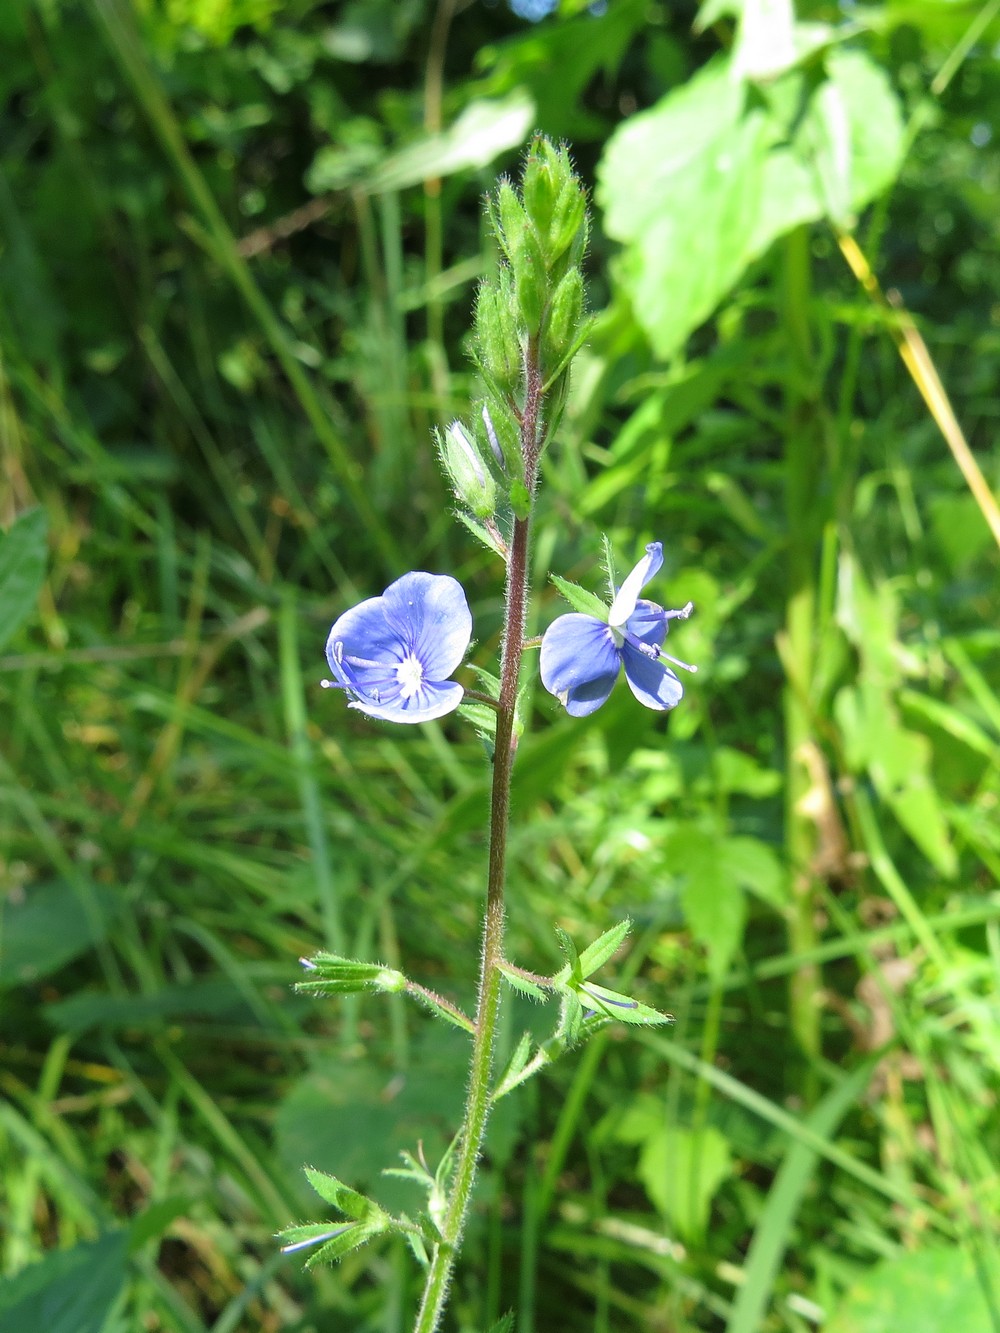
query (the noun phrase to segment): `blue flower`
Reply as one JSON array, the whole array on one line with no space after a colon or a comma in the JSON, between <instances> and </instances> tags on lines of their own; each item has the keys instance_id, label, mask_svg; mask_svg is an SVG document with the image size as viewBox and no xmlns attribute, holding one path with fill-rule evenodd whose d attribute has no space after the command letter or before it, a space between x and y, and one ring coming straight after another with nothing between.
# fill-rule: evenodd
<instances>
[{"instance_id":1,"label":"blue flower","mask_svg":"<svg viewBox=\"0 0 1000 1333\"><path fill-rule=\"evenodd\" d=\"M327 687L344 688L350 697L350 706L372 717L403 723L416 723L439 718L456 709L463 700L464 687L447 679L462 662L472 635L472 618L462 586L451 576L411 571L392 583L380 597L370 598L345 612L332 627L325 649L335 681L323 681Z\"/></svg>"},{"instance_id":2,"label":"blue flower","mask_svg":"<svg viewBox=\"0 0 1000 1333\"><path fill-rule=\"evenodd\" d=\"M637 596L663 564L662 544L658 542L647 545L646 552L622 584L608 612L607 623L592 615L573 613L560 616L543 635L540 658L541 679L546 689L558 698L571 716L584 717L596 711L608 699L622 666L633 694L646 707L660 711L673 708L683 696L683 686L665 661L694 672L696 668L664 653L662 648L671 618L687 619L694 607L690 602L680 610L668 610Z\"/></svg>"}]
</instances>

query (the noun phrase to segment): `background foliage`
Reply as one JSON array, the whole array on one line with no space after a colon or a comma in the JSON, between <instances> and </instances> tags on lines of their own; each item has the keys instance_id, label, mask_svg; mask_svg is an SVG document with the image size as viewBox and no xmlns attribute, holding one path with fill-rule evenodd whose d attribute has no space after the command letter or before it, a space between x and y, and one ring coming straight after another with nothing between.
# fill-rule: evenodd
<instances>
[{"instance_id":1,"label":"background foliage","mask_svg":"<svg viewBox=\"0 0 1000 1333\"><path fill-rule=\"evenodd\" d=\"M1000 485L995 386L1000 365L998 4L929 1L800 6L796 31L779 3L540 5L371 0L17 0L0 7L3 173L0 179L0 608L2 952L2 1331L407 1329L416 1293L410 1255L377 1245L318 1275L275 1255L274 1230L322 1212L300 1172L303 1160L411 1208L404 1184L378 1175L405 1148L436 1160L459 1113L465 1039L391 1000L317 1003L292 996L297 957L323 946L380 959L465 1002L474 984L487 776L480 743L454 720L405 735L349 714L318 687L323 639L336 613L412 567L455 573L471 594L482 665L496 656L499 571L449 515L429 432L465 408L474 385L463 345L477 278L491 261L479 198L535 128L567 139L595 196L589 295L596 327L578 363L562 442L547 457L536 551L536 628L556 613L549 568L599 591L602 530L628 568L647 540L665 541L670 604L697 603L674 651L701 666L670 722L638 709L623 689L591 720L568 720L541 691L516 775L511 930L516 961L545 973L557 966L552 920L584 944L626 914L640 927L617 971L679 1021L668 1034L606 1035L501 1104L452 1313L455 1328L479 1330L516 1305L519 1330L999 1328L1000 683L996 543L932 415L896 347L907 321L851 273L850 239L915 319L988 484ZM527 1002L508 1006L509 1046L536 1018Z\"/></svg>"}]
</instances>

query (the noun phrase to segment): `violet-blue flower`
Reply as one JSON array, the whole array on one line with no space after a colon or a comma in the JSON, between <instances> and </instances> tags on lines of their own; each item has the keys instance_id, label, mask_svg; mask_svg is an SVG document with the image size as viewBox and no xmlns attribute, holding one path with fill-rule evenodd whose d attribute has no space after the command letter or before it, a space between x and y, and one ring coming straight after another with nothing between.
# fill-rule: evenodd
<instances>
[{"instance_id":1,"label":"violet-blue flower","mask_svg":"<svg viewBox=\"0 0 1000 1333\"><path fill-rule=\"evenodd\" d=\"M560 700L570 715L580 717L593 713L607 700L623 666L630 690L645 707L661 711L673 708L683 696L683 686L666 661L690 671L697 669L663 652L662 647L672 618L686 619L694 609L691 602L679 610L667 610L638 596L663 565L662 543L649 543L644 554L617 591L605 622L595 616L575 612L561 616L546 630L541 644L540 669L543 686Z\"/></svg>"},{"instance_id":2,"label":"violet-blue flower","mask_svg":"<svg viewBox=\"0 0 1000 1333\"><path fill-rule=\"evenodd\" d=\"M415 723L437 719L456 709L463 700L464 687L448 679L463 660L471 639L472 616L462 587L452 576L410 571L394 582L379 597L369 598L342 614L330 631L326 647L327 659L336 680L323 682L326 686L344 688L350 697L350 705L369 716L402 723Z\"/></svg>"}]
</instances>

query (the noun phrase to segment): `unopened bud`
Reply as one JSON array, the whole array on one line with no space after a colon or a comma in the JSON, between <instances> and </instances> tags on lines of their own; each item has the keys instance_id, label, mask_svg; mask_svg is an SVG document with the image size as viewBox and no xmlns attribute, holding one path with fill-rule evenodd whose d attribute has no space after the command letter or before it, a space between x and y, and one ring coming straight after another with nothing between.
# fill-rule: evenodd
<instances>
[{"instance_id":1,"label":"unopened bud","mask_svg":"<svg viewBox=\"0 0 1000 1333\"><path fill-rule=\"evenodd\" d=\"M481 518L492 517L495 511L496 487L492 475L481 456L475 443L471 440L460 422L454 421L448 427L443 437L437 432L439 452L457 498L470 509L475 516Z\"/></svg>"}]
</instances>

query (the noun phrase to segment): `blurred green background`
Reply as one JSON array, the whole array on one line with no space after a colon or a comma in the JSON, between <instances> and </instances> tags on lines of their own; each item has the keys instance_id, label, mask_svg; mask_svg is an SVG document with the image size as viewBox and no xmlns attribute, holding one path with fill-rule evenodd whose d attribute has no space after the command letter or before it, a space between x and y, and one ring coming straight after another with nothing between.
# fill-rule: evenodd
<instances>
[{"instance_id":1,"label":"blurred green background","mask_svg":"<svg viewBox=\"0 0 1000 1333\"><path fill-rule=\"evenodd\" d=\"M502 571L452 518L429 432L466 411L475 388L465 345L478 277L496 260L480 201L536 128L568 142L594 200L588 295L597 322L577 365L566 424L545 462L535 545L536 632L560 610L550 569L599 592L602 532L627 570L649 540L665 543L657 601L698 608L670 642L701 669L670 718L642 711L622 686L592 719L572 721L539 689L516 773L509 919L513 959L543 973L558 967L553 921L584 945L626 914L637 923L632 950L607 971L677 1018L669 1032L609 1032L505 1102L495 1118L447 1327L477 1333L515 1306L518 1331L1000 1330L1000 603L989 491L1000 487L997 380L1000 372L1000 2L800 3L797 26L780 2L491 4L474 0L8 0L0 9L0 794L1 1333L407 1330L420 1283L412 1255L389 1243L315 1274L274 1252L278 1227L324 1214L300 1173L306 1161L412 1211L420 1198L379 1172L420 1145L433 1165L460 1115L466 1038L395 1001L319 1002L294 996L298 957L323 946L383 961L468 1004L476 973L488 772L480 742L457 718L411 730L371 724L319 689L331 620L410 568L454 573L474 607L479 665L496 661ZM506 1008L505 1047L542 1016L515 1001Z\"/></svg>"}]
</instances>

